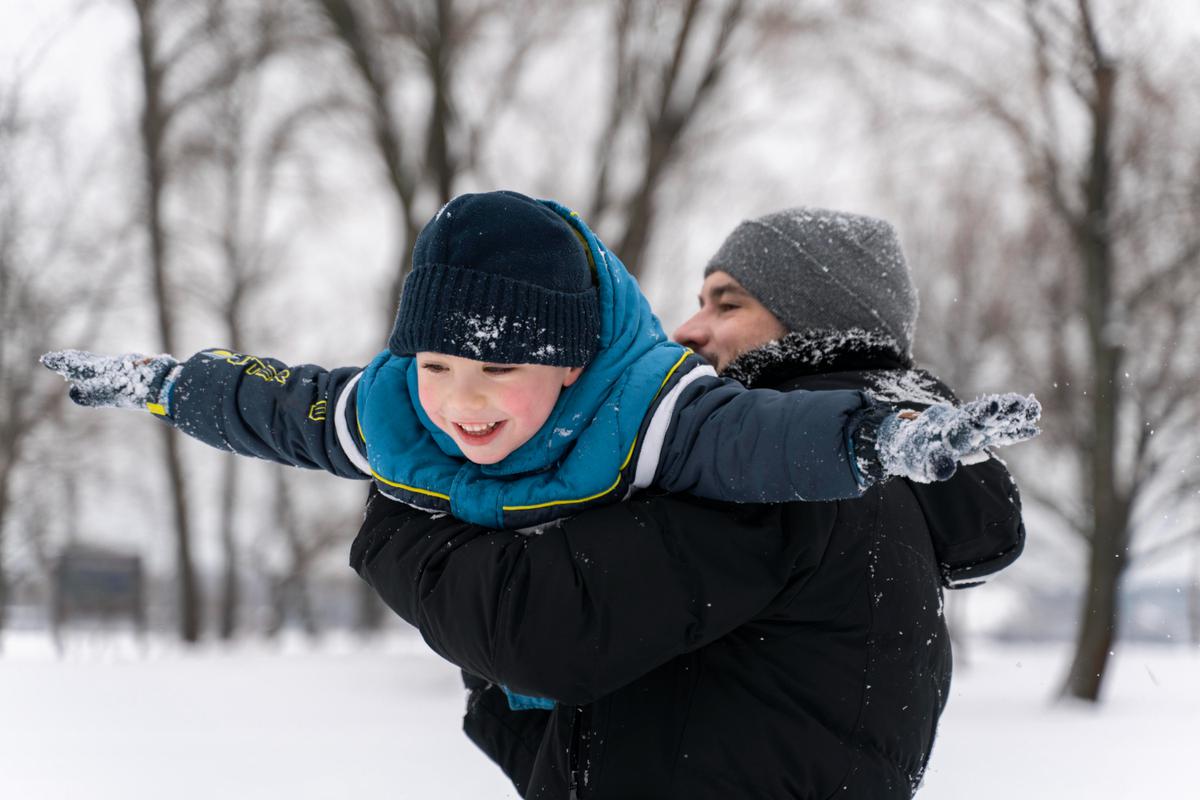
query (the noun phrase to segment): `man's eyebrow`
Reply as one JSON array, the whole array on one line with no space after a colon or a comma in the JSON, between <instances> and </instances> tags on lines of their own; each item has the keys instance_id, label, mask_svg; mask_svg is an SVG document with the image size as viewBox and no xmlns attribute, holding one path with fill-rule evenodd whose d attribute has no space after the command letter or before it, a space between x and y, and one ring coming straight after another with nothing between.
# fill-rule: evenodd
<instances>
[{"instance_id":1,"label":"man's eyebrow","mask_svg":"<svg viewBox=\"0 0 1200 800\"><path fill-rule=\"evenodd\" d=\"M724 284L719 284L709 289L707 293L711 296L714 302L718 301L723 295L748 296L748 292L743 288L735 284L729 283ZM703 300L703 296L701 296L701 301Z\"/></svg>"}]
</instances>

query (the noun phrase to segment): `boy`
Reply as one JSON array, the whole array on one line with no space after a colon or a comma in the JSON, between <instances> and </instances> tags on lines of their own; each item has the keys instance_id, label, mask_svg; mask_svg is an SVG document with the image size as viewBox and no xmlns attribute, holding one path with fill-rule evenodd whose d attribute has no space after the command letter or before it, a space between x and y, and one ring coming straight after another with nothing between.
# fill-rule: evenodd
<instances>
[{"instance_id":1,"label":"boy","mask_svg":"<svg viewBox=\"0 0 1200 800\"><path fill-rule=\"evenodd\" d=\"M689 350L668 340L633 279L574 213L552 201L537 201L511 191L455 197L424 227L414 246L413 271L406 281L389 346L364 369L296 366L222 350L203 350L181 365L168 355L107 357L72 350L49 353L41 361L72 383L71 398L81 405L143 407L186 433L223 449L354 478L373 478L392 499L490 527L522 528L546 523L588 506L620 500L634 489L650 486L727 501L831 500L858 496L871 483L892 473L921 481L949 478L959 460L1034 436L1040 408L1035 399L1009 395L962 406L935 405L921 414L897 411L856 391L790 393L751 391L721 378Z\"/></svg>"}]
</instances>

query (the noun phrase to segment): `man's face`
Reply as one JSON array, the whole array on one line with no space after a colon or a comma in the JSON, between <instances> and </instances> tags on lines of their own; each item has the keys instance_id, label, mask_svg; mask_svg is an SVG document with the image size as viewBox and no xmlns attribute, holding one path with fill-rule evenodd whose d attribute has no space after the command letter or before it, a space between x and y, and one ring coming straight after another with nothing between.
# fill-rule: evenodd
<instances>
[{"instance_id":1,"label":"man's face","mask_svg":"<svg viewBox=\"0 0 1200 800\"><path fill-rule=\"evenodd\" d=\"M780 321L733 278L723 271L714 271L705 280L699 296L700 309L673 333L674 340L697 351L719 372L724 370L735 357L785 335L787 331Z\"/></svg>"},{"instance_id":2,"label":"man's face","mask_svg":"<svg viewBox=\"0 0 1200 800\"><path fill-rule=\"evenodd\" d=\"M419 402L433 423L454 440L468 459L476 464L493 464L499 462L534 436L547 420L563 389L575 382L583 368L524 364L497 364L431 352L417 352Z\"/></svg>"}]
</instances>

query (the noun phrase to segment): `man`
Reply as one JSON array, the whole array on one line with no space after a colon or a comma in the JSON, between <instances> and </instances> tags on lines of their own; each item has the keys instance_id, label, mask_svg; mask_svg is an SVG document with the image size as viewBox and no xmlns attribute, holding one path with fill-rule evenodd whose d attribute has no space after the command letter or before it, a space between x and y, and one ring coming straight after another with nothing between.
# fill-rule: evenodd
<instances>
[{"instance_id":1,"label":"man","mask_svg":"<svg viewBox=\"0 0 1200 800\"><path fill-rule=\"evenodd\" d=\"M949 686L952 655L941 607L943 585L975 580L1010 563L1021 551L1024 534L1015 487L999 461L965 467L947 484L878 483L857 501L728 507L683 496L644 496L581 514L533 536L483 530L447 517L437 519L374 495L350 557L353 565L395 611L419 628L432 648L474 676L464 730L505 771L525 798L909 798L920 783ZM917 298L893 231L882 221L834 212L796 210L742 223L707 267L699 311L675 333L725 373L752 386L782 390L852 388L902 406L946 400L950 392L910 362ZM552 710L513 710L500 687L556 700Z\"/></svg>"}]
</instances>

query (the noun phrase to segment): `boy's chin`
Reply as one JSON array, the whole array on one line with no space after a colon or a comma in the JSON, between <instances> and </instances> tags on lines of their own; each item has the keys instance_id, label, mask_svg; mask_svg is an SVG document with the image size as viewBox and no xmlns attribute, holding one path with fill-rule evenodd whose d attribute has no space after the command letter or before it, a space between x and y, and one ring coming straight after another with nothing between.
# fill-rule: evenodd
<instances>
[{"instance_id":1,"label":"boy's chin","mask_svg":"<svg viewBox=\"0 0 1200 800\"><path fill-rule=\"evenodd\" d=\"M505 453L501 455L493 456L490 455L486 456L473 454L466 448L460 445L460 449L468 460L479 465L491 465L503 460L510 453Z\"/></svg>"},{"instance_id":2,"label":"boy's chin","mask_svg":"<svg viewBox=\"0 0 1200 800\"><path fill-rule=\"evenodd\" d=\"M467 460L480 465L492 465L501 461L517 448L503 448L472 446L459 439L455 440Z\"/></svg>"}]
</instances>

